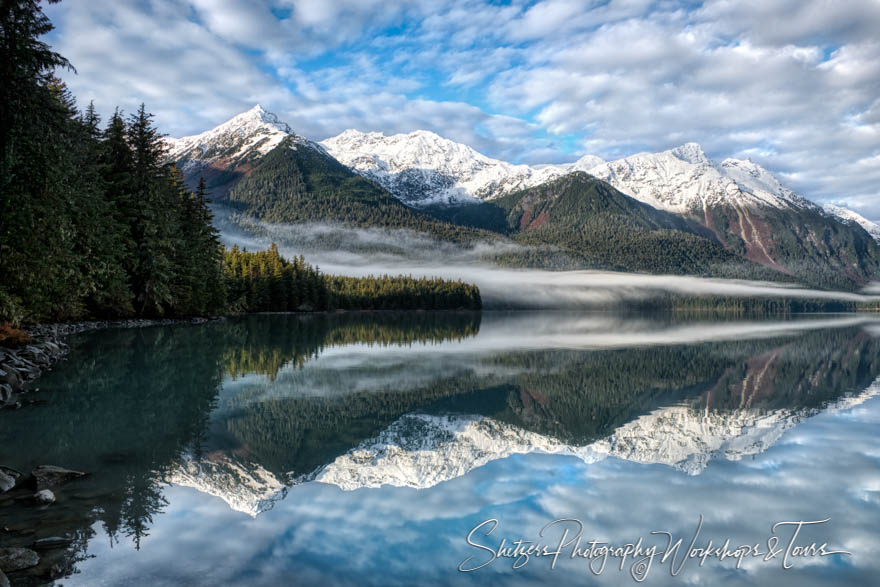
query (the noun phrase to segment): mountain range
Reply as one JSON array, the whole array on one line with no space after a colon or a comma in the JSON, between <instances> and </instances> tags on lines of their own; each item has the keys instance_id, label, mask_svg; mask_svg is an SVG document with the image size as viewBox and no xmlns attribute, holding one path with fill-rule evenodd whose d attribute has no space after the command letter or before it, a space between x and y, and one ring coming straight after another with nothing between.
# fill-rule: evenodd
<instances>
[{"instance_id":1,"label":"mountain range","mask_svg":"<svg viewBox=\"0 0 880 587\"><path fill-rule=\"evenodd\" d=\"M204 176L213 197L264 221L290 223L321 221L364 227L413 229L452 242L501 241L523 244L522 253L494 260L513 265L558 268L589 268L794 281L822 288L857 289L875 280L880 272L880 227L846 208L816 205L785 187L773 174L752 161L727 158L719 163L710 160L695 142L658 153L642 153L608 162L590 154L568 165L516 165L488 157L473 149L424 130L393 135L349 130L319 143L308 140L258 105L213 129L195 136L167 140L168 154L192 184Z\"/></svg>"}]
</instances>

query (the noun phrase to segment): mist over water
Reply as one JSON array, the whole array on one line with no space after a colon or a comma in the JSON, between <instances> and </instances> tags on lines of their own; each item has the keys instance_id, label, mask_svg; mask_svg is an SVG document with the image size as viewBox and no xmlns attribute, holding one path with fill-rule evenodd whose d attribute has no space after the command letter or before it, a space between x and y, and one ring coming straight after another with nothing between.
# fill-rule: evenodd
<instances>
[{"instance_id":1,"label":"mist over water","mask_svg":"<svg viewBox=\"0 0 880 587\"><path fill-rule=\"evenodd\" d=\"M488 261L495 255L540 248L540 253L561 254L555 247L528 247L508 242L482 242L466 246L435 240L426 234L404 229L358 229L323 223L287 225L262 222L237 216L221 205L215 208L215 223L221 231L221 240L228 246L236 245L251 250L265 249L274 241L284 256L302 256L326 273L354 276L400 274L460 280L478 285L486 307L526 307L552 309L595 307L629 301L644 301L663 295L707 297L714 296L752 298L793 298L850 302L870 302L880 300L880 286L873 285L858 293L810 289L795 284L671 275L656 275L595 270L559 271L505 268Z\"/></svg>"}]
</instances>

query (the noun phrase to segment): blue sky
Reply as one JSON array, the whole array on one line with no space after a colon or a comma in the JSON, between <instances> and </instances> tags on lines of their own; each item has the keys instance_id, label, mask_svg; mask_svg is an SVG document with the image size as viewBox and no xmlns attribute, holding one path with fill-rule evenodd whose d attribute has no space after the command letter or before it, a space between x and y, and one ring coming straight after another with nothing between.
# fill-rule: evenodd
<instances>
[{"instance_id":1,"label":"blue sky","mask_svg":"<svg viewBox=\"0 0 880 587\"><path fill-rule=\"evenodd\" d=\"M566 162L590 152L608 159L646 150L658 152L692 140L701 143L710 157L752 158L778 174L784 182L809 198L846 204L876 220L880 215L880 0L829 2L821 0L717 0L702 2L659 0L410 0L68 0L45 9L58 29L48 38L79 71L64 78L83 103L92 99L104 114L119 106L129 111L145 101L164 132L177 136L201 132L258 103L282 117L299 133L319 141L349 128L390 133L427 129L501 159L529 163Z\"/></svg>"}]
</instances>

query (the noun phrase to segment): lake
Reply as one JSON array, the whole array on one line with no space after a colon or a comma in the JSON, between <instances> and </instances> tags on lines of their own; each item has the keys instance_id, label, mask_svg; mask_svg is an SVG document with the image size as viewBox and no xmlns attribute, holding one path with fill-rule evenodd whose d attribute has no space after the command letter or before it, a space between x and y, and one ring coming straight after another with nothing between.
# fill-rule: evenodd
<instances>
[{"instance_id":1,"label":"lake","mask_svg":"<svg viewBox=\"0 0 880 587\"><path fill-rule=\"evenodd\" d=\"M256 315L202 324L99 331L70 336L71 355L37 380L21 409L0 411L0 463L23 471L48 463L91 473L58 489L57 502L45 508L0 499L1 545L29 545L37 538L64 537L71 543L43 553L61 585L530 585L548 582L560 585L681 585L876 585L880 574L880 447L880 320L854 314L759 318L674 314L483 312L479 313L352 313L325 315ZM40 584L26 572L11 575L13 584Z\"/></svg>"}]
</instances>

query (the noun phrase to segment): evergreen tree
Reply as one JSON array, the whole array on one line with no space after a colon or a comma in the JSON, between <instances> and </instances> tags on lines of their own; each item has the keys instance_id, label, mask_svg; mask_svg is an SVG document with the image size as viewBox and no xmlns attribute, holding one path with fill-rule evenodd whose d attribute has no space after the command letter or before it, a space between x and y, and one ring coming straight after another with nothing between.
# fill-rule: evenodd
<instances>
[{"instance_id":1,"label":"evergreen tree","mask_svg":"<svg viewBox=\"0 0 880 587\"><path fill-rule=\"evenodd\" d=\"M68 207L65 198L67 174L73 170L65 159L64 146L53 140L64 132L68 120L66 106L59 103L57 93L52 91L53 73L56 68L70 67L68 61L37 39L53 29L37 2L30 0L10 0L0 3L0 145L0 314L20 320L34 310L46 316L56 315L70 309L72 295L68 287L68 273L73 254L69 223L61 212Z\"/></svg>"},{"instance_id":2,"label":"evergreen tree","mask_svg":"<svg viewBox=\"0 0 880 587\"><path fill-rule=\"evenodd\" d=\"M128 143L132 156L132 170L131 179L137 216L133 232L137 250L133 280L133 287L138 313L145 316L163 315L174 306L175 251L179 232L174 212L179 205L184 187L180 178L171 175L169 169L163 165L164 150L158 130L153 126L152 115L146 112L145 105L141 104L137 113L130 116L127 128Z\"/></svg>"},{"instance_id":3,"label":"evergreen tree","mask_svg":"<svg viewBox=\"0 0 880 587\"><path fill-rule=\"evenodd\" d=\"M108 198L112 202L113 213L121 232L119 236L124 266L129 275L133 274L136 264L136 245L132 231L137 222L137 210L133 193L132 180L133 163L131 150L128 143L126 125L121 112L117 109L111 117L106 128L102 134L98 152L98 165Z\"/></svg>"},{"instance_id":4,"label":"evergreen tree","mask_svg":"<svg viewBox=\"0 0 880 587\"><path fill-rule=\"evenodd\" d=\"M132 312L129 278L124 267L124 235L123 226L115 215L114 204L109 198L106 185L97 162L101 156L101 139L100 119L92 102L78 118L71 102L71 124L74 137L71 147L74 167L79 170L76 186L72 193L73 201L71 211L75 226L76 237L74 250L79 264L78 273L82 281L79 295L83 298L87 315L126 316Z\"/></svg>"}]
</instances>

